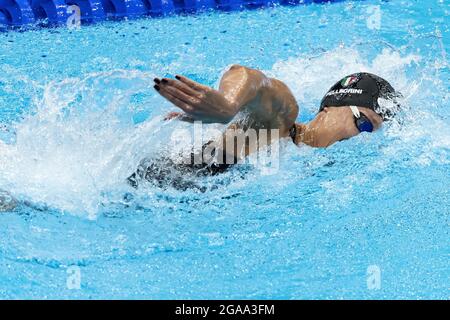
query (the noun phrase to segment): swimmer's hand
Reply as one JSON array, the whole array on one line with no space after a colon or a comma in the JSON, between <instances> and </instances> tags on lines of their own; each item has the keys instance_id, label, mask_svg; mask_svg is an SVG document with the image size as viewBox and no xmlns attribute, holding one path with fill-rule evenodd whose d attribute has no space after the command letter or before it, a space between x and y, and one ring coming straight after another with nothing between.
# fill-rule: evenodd
<instances>
[{"instance_id":1,"label":"swimmer's hand","mask_svg":"<svg viewBox=\"0 0 450 320\"><path fill-rule=\"evenodd\" d=\"M156 83L154 87L162 96L184 111L188 117L195 121L197 120L212 123L228 123L236 114L239 110L235 105L226 99L222 93L214 89L196 82L183 76L177 75L176 80L165 78L161 79L155 78L154 81Z\"/></svg>"},{"instance_id":2,"label":"swimmer's hand","mask_svg":"<svg viewBox=\"0 0 450 320\"><path fill-rule=\"evenodd\" d=\"M165 121L176 119L181 121L190 122L194 122L195 120L193 118L186 114L181 112L169 112L164 118Z\"/></svg>"}]
</instances>

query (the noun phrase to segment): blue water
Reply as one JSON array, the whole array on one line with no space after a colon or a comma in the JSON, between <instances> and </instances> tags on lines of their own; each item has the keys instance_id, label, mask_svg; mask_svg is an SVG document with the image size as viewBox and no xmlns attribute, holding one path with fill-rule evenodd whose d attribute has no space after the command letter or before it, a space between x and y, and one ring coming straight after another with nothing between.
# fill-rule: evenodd
<instances>
[{"instance_id":1,"label":"blue water","mask_svg":"<svg viewBox=\"0 0 450 320\"><path fill-rule=\"evenodd\" d=\"M450 294L450 183L449 33L449 3L444 1L356 1L227 13L213 12L204 14L105 23L72 30L64 28L0 33L0 189L7 190L20 201L15 211L0 212L0 298L149 298L154 299L271 298L275 299L348 298L403 298L448 299ZM182 73L208 85L216 85L221 73L234 62L257 68L288 83L301 106L299 121L311 120L324 93L335 81L352 72L370 71L387 79L404 94L406 107L398 119L374 134L364 134L326 149L297 148L286 140L277 174L267 175L261 167L253 168L243 176L239 170L196 181L209 191L162 189L149 184L136 191L123 182L143 157L178 152L185 144L172 138L174 128L191 130L188 124L162 121L164 114L175 109L153 92L153 77ZM366 21L375 6L381 10L379 29ZM74 265L80 276L79 289L69 285ZM374 268L379 271L378 286L369 285Z\"/></svg>"}]
</instances>

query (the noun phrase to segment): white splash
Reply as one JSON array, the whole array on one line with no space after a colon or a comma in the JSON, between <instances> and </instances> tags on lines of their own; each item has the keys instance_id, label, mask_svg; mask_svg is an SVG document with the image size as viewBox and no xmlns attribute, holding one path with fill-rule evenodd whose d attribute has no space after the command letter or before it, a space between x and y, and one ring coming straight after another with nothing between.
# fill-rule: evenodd
<instances>
[{"instance_id":1,"label":"white splash","mask_svg":"<svg viewBox=\"0 0 450 320\"><path fill-rule=\"evenodd\" d=\"M132 117L134 111L129 108L130 99L133 94L150 91L152 75L142 73L118 70L106 73L92 74L83 79L71 78L61 82L49 83L45 88L43 98L35 114L31 115L15 126L16 137L14 144L0 143L0 185L19 198L45 204L63 211L94 217L102 201L102 194L108 190L123 186L126 178L135 168L143 154L151 154L157 144L154 138L159 130L161 119L157 117L138 126L134 126Z\"/></svg>"},{"instance_id":2,"label":"white splash","mask_svg":"<svg viewBox=\"0 0 450 320\"><path fill-rule=\"evenodd\" d=\"M340 79L350 74L357 72L367 72L376 74L386 79L398 90L402 92L411 85L405 74L405 68L411 64L420 62L420 57L415 55L408 55L403 57L397 52L385 49L370 62L366 58L362 57L356 49L342 47L315 57L293 58L286 61L279 61L267 73L285 82L293 92L299 103L301 109L304 108L310 112L317 112L319 103L325 92Z\"/></svg>"}]
</instances>

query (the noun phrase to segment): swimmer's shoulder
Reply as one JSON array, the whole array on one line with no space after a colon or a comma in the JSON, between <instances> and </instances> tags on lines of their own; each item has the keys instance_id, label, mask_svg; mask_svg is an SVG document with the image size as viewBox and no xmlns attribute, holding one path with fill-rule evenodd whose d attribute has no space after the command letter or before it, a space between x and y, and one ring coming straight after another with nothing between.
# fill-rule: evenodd
<instances>
[{"instance_id":1,"label":"swimmer's shoulder","mask_svg":"<svg viewBox=\"0 0 450 320\"><path fill-rule=\"evenodd\" d=\"M272 96L274 111L284 118L290 123L294 121L297 117L299 113L299 106L292 92L288 86L282 81L278 79L273 78L269 78L272 84L271 83L270 93Z\"/></svg>"}]
</instances>

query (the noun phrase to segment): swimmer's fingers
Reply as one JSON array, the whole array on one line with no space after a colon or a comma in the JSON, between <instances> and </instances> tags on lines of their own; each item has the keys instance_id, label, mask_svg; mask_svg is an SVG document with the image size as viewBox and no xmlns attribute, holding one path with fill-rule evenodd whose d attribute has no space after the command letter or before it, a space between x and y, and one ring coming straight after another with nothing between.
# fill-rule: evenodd
<instances>
[{"instance_id":1,"label":"swimmer's fingers","mask_svg":"<svg viewBox=\"0 0 450 320\"><path fill-rule=\"evenodd\" d=\"M180 75L176 75L175 78L181 82L188 86L194 90L200 92L205 92L209 90L210 88L192 80L186 77Z\"/></svg>"},{"instance_id":2,"label":"swimmer's fingers","mask_svg":"<svg viewBox=\"0 0 450 320\"><path fill-rule=\"evenodd\" d=\"M194 120L195 119L185 113L177 112L171 112L167 114L164 119L166 121L170 120L175 119L186 122L193 122Z\"/></svg>"},{"instance_id":3,"label":"swimmer's fingers","mask_svg":"<svg viewBox=\"0 0 450 320\"><path fill-rule=\"evenodd\" d=\"M171 120L175 118L179 118L183 116L183 113L179 112L171 112L167 114L164 118L165 121Z\"/></svg>"},{"instance_id":4,"label":"swimmer's fingers","mask_svg":"<svg viewBox=\"0 0 450 320\"><path fill-rule=\"evenodd\" d=\"M177 96L174 96L166 90L160 90L160 88L156 86L155 85L155 89L165 98L176 106L178 107L187 113L191 113L193 112L193 108L190 105L176 97Z\"/></svg>"},{"instance_id":5,"label":"swimmer's fingers","mask_svg":"<svg viewBox=\"0 0 450 320\"><path fill-rule=\"evenodd\" d=\"M159 91L162 96L164 92L168 92L171 96L175 97L180 100L189 105L193 107L198 107L201 101L195 96L189 95L184 92L173 86L167 85L160 85L160 89Z\"/></svg>"},{"instance_id":6,"label":"swimmer's fingers","mask_svg":"<svg viewBox=\"0 0 450 320\"><path fill-rule=\"evenodd\" d=\"M181 91L190 96L199 97L201 94L201 92L197 91L186 84L178 80L171 79L167 78L164 78L160 80L156 77L154 80L156 84L157 84L162 87L172 87L177 89Z\"/></svg>"}]
</instances>

